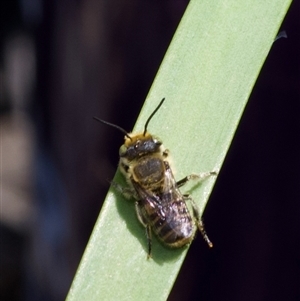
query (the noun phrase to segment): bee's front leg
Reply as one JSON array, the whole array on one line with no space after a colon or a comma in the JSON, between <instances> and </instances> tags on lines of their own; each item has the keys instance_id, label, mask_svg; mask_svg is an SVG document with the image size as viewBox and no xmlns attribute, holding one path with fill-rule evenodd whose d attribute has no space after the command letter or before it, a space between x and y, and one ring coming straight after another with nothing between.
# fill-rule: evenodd
<instances>
[{"instance_id":1,"label":"bee's front leg","mask_svg":"<svg viewBox=\"0 0 300 301\"><path fill-rule=\"evenodd\" d=\"M187 176L180 180L176 183L178 187L180 187L187 183L188 181L193 180L203 181L204 180L211 176L216 176L217 174L217 172L213 171L211 172L205 172L197 174L192 174Z\"/></svg>"},{"instance_id":2,"label":"bee's front leg","mask_svg":"<svg viewBox=\"0 0 300 301\"><path fill-rule=\"evenodd\" d=\"M134 189L129 187L124 187L117 183L113 181L112 180L111 184L115 189L125 197L128 199L132 199L133 198L137 199L137 197L136 193Z\"/></svg>"}]
</instances>

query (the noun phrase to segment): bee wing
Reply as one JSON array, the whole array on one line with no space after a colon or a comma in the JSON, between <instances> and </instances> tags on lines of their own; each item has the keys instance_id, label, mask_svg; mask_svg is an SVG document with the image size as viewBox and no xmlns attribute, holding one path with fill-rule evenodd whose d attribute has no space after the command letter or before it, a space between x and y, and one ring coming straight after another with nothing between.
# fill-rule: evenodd
<instances>
[{"instance_id":1,"label":"bee wing","mask_svg":"<svg viewBox=\"0 0 300 301\"><path fill-rule=\"evenodd\" d=\"M165 178L166 182L165 183L164 192L161 198L163 201L163 210L166 216L167 216L166 220L168 224L173 231L174 236L177 235L177 240L179 236L180 237L185 237L190 236L193 231L193 225L191 217L185 201L184 197L177 186L176 181L173 175L171 168L167 168L165 174Z\"/></svg>"},{"instance_id":2,"label":"bee wing","mask_svg":"<svg viewBox=\"0 0 300 301\"><path fill-rule=\"evenodd\" d=\"M173 201L181 200L183 197L177 186L176 181L173 175L171 168L167 166L165 172L165 181L163 189L162 198L163 199L164 199L166 203L170 204Z\"/></svg>"},{"instance_id":3,"label":"bee wing","mask_svg":"<svg viewBox=\"0 0 300 301\"><path fill-rule=\"evenodd\" d=\"M144 189L139 183L132 181L132 183L140 199L137 203L139 217L143 224L150 225L159 238L166 243L175 246L179 246L191 238L193 231L193 224L184 200L183 196L177 187L174 177L170 168L166 168L163 189L158 193Z\"/></svg>"},{"instance_id":4,"label":"bee wing","mask_svg":"<svg viewBox=\"0 0 300 301\"><path fill-rule=\"evenodd\" d=\"M163 199L161 194L157 194L150 190L146 190L145 188L141 187L139 183L132 181L133 186L135 189L140 199L137 201L137 205L140 216L139 219L143 220L143 224L149 224L153 226L156 223L160 224L164 223L166 218L165 205L163 205L167 203L166 199Z\"/></svg>"}]
</instances>

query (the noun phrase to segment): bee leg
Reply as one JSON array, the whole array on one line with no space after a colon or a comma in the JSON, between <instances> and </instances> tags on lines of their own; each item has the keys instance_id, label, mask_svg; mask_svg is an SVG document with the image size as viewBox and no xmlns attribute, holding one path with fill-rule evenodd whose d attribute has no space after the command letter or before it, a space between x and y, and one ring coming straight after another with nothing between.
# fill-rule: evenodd
<instances>
[{"instance_id":1,"label":"bee leg","mask_svg":"<svg viewBox=\"0 0 300 301\"><path fill-rule=\"evenodd\" d=\"M214 172L205 172L198 174L193 174L189 175L184 178L180 180L176 183L178 187L180 187L187 183L187 182L191 180L195 180L202 181L208 178L208 177L217 175L217 172L213 171Z\"/></svg>"},{"instance_id":2,"label":"bee leg","mask_svg":"<svg viewBox=\"0 0 300 301\"><path fill-rule=\"evenodd\" d=\"M169 154L169 150L167 149L165 149L162 154L164 158L167 158Z\"/></svg>"},{"instance_id":3,"label":"bee leg","mask_svg":"<svg viewBox=\"0 0 300 301\"><path fill-rule=\"evenodd\" d=\"M193 211L194 218L196 219L197 226L204 239L210 248L214 247L213 246L213 244L210 240L206 232L202 218L200 216L199 211L195 203L192 198L188 197L187 199L189 199L191 203Z\"/></svg>"},{"instance_id":4,"label":"bee leg","mask_svg":"<svg viewBox=\"0 0 300 301\"><path fill-rule=\"evenodd\" d=\"M146 232L148 244L148 250L147 259L151 258L152 256L152 236L151 229L150 225L147 225L146 228Z\"/></svg>"},{"instance_id":5,"label":"bee leg","mask_svg":"<svg viewBox=\"0 0 300 301\"><path fill-rule=\"evenodd\" d=\"M113 181L112 180L111 184L115 189L128 199L135 198L136 198L136 192L132 189L128 187L124 187L117 183Z\"/></svg>"},{"instance_id":6,"label":"bee leg","mask_svg":"<svg viewBox=\"0 0 300 301\"><path fill-rule=\"evenodd\" d=\"M147 259L151 258L152 256L152 237L151 228L144 216L141 210L140 204L138 200L135 204L135 205L137 216L140 222L146 229L146 233L148 245L148 250Z\"/></svg>"}]
</instances>

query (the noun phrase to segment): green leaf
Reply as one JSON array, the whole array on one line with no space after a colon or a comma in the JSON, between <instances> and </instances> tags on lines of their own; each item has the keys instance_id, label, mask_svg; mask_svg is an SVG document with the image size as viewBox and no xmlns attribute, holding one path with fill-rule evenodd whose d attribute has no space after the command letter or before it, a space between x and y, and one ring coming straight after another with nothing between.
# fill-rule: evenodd
<instances>
[{"instance_id":1,"label":"green leaf","mask_svg":"<svg viewBox=\"0 0 300 301\"><path fill-rule=\"evenodd\" d=\"M164 96L166 101L150 123L148 131L159 136L170 151L177 171L175 177L179 179L189 174L220 169L256 79L272 45L291 0L267 0L263 1L253 0L193 0L189 5L167 52L134 129L142 131L146 119ZM137 220L134 208L134 202L126 200L112 189L110 189L81 262L67 299L68 301L97 300L166 300L189 248L169 249L153 238L153 259L147 260L147 242L144 229ZM183 192L192 188L192 195L202 214L216 177L211 177L200 185L184 187ZM114 181L124 184L124 180L118 172Z\"/></svg>"}]
</instances>

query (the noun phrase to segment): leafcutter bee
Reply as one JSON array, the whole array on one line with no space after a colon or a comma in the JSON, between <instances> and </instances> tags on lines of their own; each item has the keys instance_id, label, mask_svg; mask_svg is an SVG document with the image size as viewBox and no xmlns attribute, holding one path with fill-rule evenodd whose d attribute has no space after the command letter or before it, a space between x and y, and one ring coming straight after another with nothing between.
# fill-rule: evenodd
<instances>
[{"instance_id":1,"label":"leafcutter bee","mask_svg":"<svg viewBox=\"0 0 300 301\"><path fill-rule=\"evenodd\" d=\"M209 172L189 175L179 181L175 180L168 158L169 151L163 147L162 142L159 138L149 133L147 129L149 122L162 105L165 99L163 99L149 117L145 124L143 132L137 133L129 133L122 128L116 125L94 117L97 121L116 128L125 134L125 143L120 147L119 154L120 157L119 166L127 181L129 187L123 187L117 183L113 182L112 185L126 197L136 199L135 206L138 219L145 228L148 242L148 258L151 257L152 241L151 234L152 230L162 242L171 247L180 247L190 243L193 239L198 228L207 244L212 248L212 244L207 235L203 223L196 205L190 196L180 192L179 188L192 179L202 180L212 175L216 175L216 172ZM191 205L191 213L187 205L188 200Z\"/></svg>"}]
</instances>

